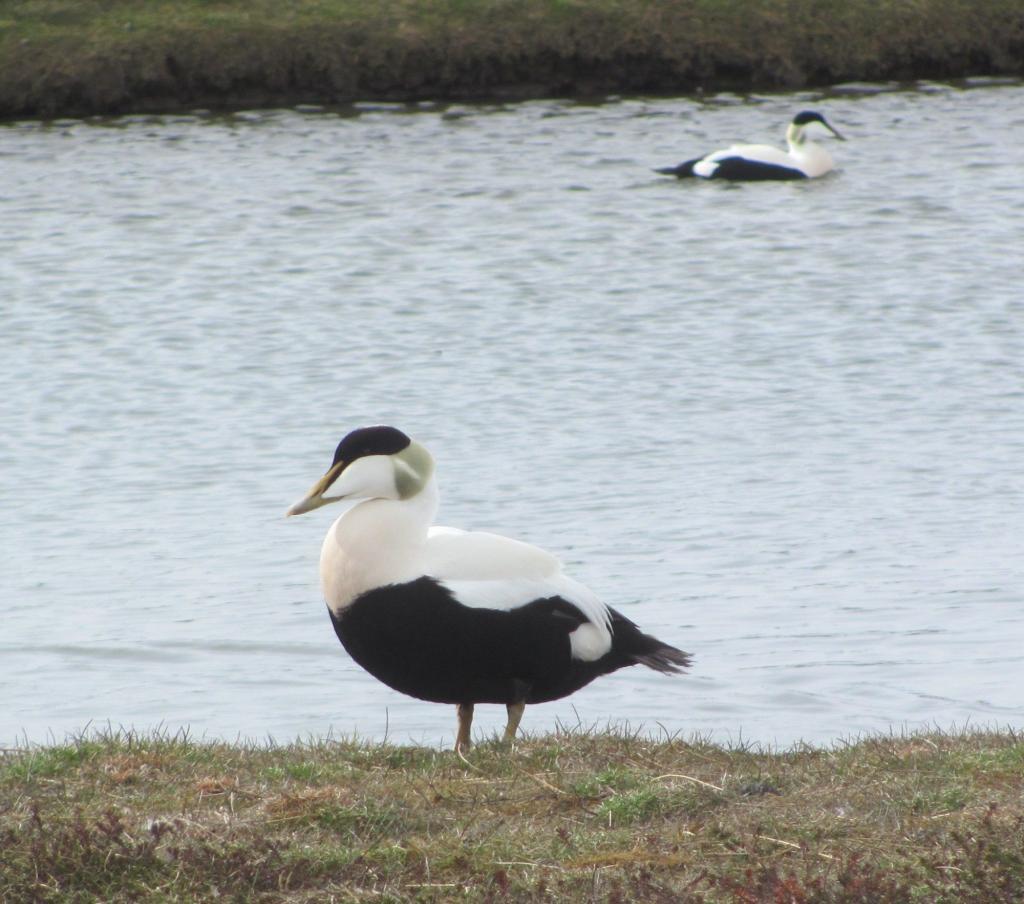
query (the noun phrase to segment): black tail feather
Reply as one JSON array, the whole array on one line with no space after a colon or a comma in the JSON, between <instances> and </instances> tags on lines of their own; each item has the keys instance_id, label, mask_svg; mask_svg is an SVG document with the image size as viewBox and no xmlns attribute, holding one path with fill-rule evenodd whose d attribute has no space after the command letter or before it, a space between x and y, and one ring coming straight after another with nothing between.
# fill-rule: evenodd
<instances>
[{"instance_id":1,"label":"black tail feather","mask_svg":"<svg viewBox=\"0 0 1024 904\"><path fill-rule=\"evenodd\" d=\"M613 609L612 614L613 650L620 655L622 664L642 664L654 670L667 674L680 673L691 664L690 654L661 641L653 636L642 632L635 623Z\"/></svg>"},{"instance_id":2,"label":"black tail feather","mask_svg":"<svg viewBox=\"0 0 1024 904\"><path fill-rule=\"evenodd\" d=\"M658 168L654 170L656 173L674 176L678 178L694 177L693 166L703 158L694 158L694 159L686 161L674 167Z\"/></svg>"},{"instance_id":3,"label":"black tail feather","mask_svg":"<svg viewBox=\"0 0 1024 904\"><path fill-rule=\"evenodd\" d=\"M689 654L667 644L661 642L649 635L641 635L644 639L652 642L652 650L632 654L635 662L665 674L671 674L680 673L690 666L691 659Z\"/></svg>"}]
</instances>

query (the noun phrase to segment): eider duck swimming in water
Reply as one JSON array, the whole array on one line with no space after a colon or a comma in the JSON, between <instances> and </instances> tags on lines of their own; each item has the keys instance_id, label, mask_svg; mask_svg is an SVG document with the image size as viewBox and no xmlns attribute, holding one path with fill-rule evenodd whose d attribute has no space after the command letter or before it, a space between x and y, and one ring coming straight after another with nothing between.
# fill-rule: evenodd
<instances>
[{"instance_id":1,"label":"eider duck swimming in water","mask_svg":"<svg viewBox=\"0 0 1024 904\"><path fill-rule=\"evenodd\" d=\"M494 534L431 526L439 501L432 456L425 448L394 427L374 426L354 430L340 441L328 471L287 514L295 516L334 502L354 502L331 526L322 545L320 568L322 586L336 634L354 660L389 687L422 700L458 705L457 751L468 749L474 704L504 703L508 711L504 740L513 740L526 704L546 702L569 695L600 676L638 663L664 673L677 673L689 664L689 655L641 631L632 621L605 605L591 590L564 574L556 557L536 547Z\"/></svg>"},{"instance_id":2,"label":"eider duck swimming in water","mask_svg":"<svg viewBox=\"0 0 1024 904\"><path fill-rule=\"evenodd\" d=\"M769 145L745 144L737 145L689 160L674 167L660 168L655 172L680 178L693 177L739 181L795 180L820 177L833 169L834 164L830 155L824 148L810 140L807 135L808 128L816 123L827 129L839 140L846 140L825 119L821 114L813 111L803 111L796 116L788 127L786 136L788 153Z\"/></svg>"}]
</instances>

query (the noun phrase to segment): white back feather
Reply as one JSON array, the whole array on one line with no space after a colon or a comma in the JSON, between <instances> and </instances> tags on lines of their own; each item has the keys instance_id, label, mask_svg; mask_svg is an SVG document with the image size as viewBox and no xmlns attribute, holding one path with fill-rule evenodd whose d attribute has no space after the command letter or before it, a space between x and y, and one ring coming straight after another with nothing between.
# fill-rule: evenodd
<instances>
[{"instance_id":1,"label":"white back feather","mask_svg":"<svg viewBox=\"0 0 1024 904\"><path fill-rule=\"evenodd\" d=\"M758 144L738 144L710 155L710 160L720 160L731 157L741 157L747 160L782 166L794 166L794 159L788 153L770 145Z\"/></svg>"},{"instance_id":2,"label":"white back feather","mask_svg":"<svg viewBox=\"0 0 1024 904\"><path fill-rule=\"evenodd\" d=\"M491 580L506 578L538 580L547 578L560 572L561 566L556 557L537 547L499 535L485 532L471 532L447 527L433 526L428 531L422 554L423 572L445 580Z\"/></svg>"},{"instance_id":3,"label":"white back feather","mask_svg":"<svg viewBox=\"0 0 1024 904\"><path fill-rule=\"evenodd\" d=\"M611 647L610 614L607 606L589 588L565 575L557 558L537 547L499 535L481 532L467 532L450 528L432 527L423 549L422 567L424 573L442 582L450 591L458 602L469 607L510 610L540 599L559 597L576 607L590 624L579 627L571 636L574 658L590 660L603 656Z\"/></svg>"}]
</instances>

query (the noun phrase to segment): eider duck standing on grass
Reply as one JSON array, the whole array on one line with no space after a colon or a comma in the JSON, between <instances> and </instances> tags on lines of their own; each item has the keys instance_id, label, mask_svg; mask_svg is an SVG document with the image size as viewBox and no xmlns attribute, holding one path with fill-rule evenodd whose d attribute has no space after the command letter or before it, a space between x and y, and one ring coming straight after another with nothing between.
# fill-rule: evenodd
<instances>
[{"instance_id":1,"label":"eider duck standing on grass","mask_svg":"<svg viewBox=\"0 0 1024 904\"><path fill-rule=\"evenodd\" d=\"M683 163L675 167L657 169L656 172L681 178L693 177L739 181L794 180L819 177L832 170L834 164L830 155L824 148L810 140L807 135L808 128L816 122L827 129L839 140L846 140L825 119L821 114L813 111L803 111L797 115L787 129L788 153L769 145L735 145Z\"/></svg>"},{"instance_id":2,"label":"eider duck standing on grass","mask_svg":"<svg viewBox=\"0 0 1024 904\"><path fill-rule=\"evenodd\" d=\"M457 751L468 749L474 704L504 703L508 711L504 740L513 740L526 704L555 700L576 691L599 676L638 663L664 673L679 672L689 664L689 655L642 632L634 623L603 603L591 590L565 575L555 557L536 547L498 535L431 526L439 501L432 457L424 447L393 427L375 426L353 430L338 444L330 469L287 514L298 515L337 501L355 503L332 524L321 548L320 571L323 590L337 636L354 660L389 687L422 700L458 705Z\"/></svg>"}]
</instances>

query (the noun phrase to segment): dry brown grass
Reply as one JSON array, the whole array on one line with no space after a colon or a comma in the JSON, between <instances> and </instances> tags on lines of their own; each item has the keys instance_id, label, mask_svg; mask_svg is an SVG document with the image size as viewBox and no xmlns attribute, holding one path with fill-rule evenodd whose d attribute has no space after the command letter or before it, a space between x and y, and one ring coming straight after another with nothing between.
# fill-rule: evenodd
<instances>
[{"instance_id":1,"label":"dry brown grass","mask_svg":"<svg viewBox=\"0 0 1024 904\"><path fill-rule=\"evenodd\" d=\"M8 753L0 763L0 901L257 900L529 901L952 902L1024 901L1024 740L1010 732L873 738L832 748L768 752L671 739L580 732L526 740L510 751L496 744L478 747L465 762L449 751L334 742L268 748L194 743L178 738L119 735Z\"/></svg>"}]
</instances>

